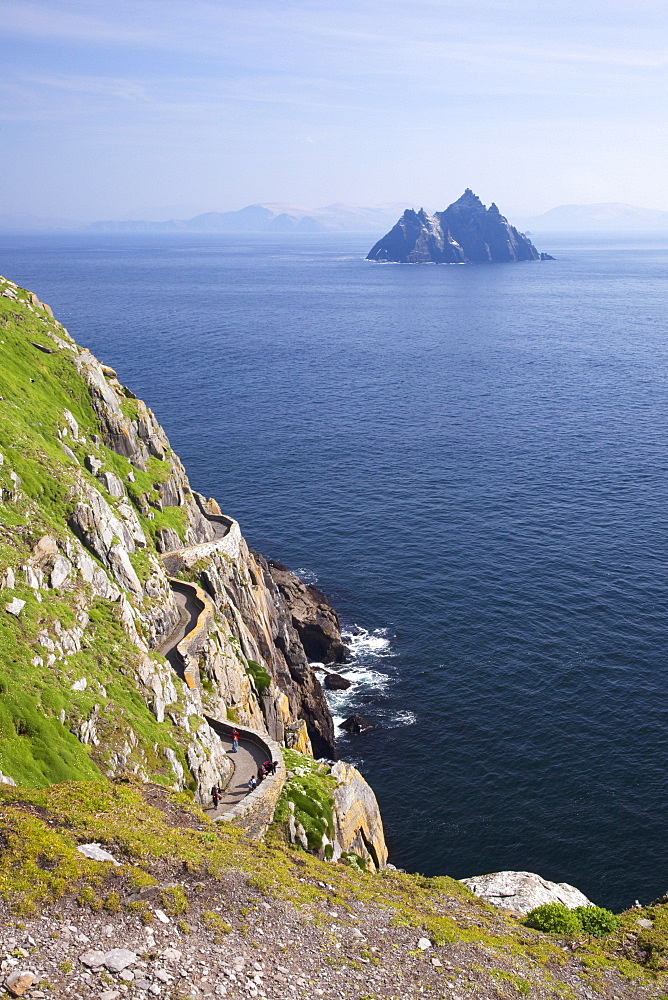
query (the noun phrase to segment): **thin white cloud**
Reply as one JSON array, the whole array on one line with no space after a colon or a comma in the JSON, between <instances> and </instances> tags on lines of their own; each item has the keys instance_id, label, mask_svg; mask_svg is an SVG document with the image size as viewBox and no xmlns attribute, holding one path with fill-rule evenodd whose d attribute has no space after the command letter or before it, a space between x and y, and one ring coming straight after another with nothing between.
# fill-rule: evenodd
<instances>
[{"instance_id":1,"label":"thin white cloud","mask_svg":"<svg viewBox=\"0 0 668 1000\"><path fill-rule=\"evenodd\" d=\"M73 93L118 98L122 100L134 102L150 100L146 85L142 82L120 78L82 76L36 77L25 78L28 82L38 86Z\"/></svg>"},{"instance_id":2,"label":"thin white cloud","mask_svg":"<svg viewBox=\"0 0 668 1000\"><path fill-rule=\"evenodd\" d=\"M122 19L112 19L105 20L69 11L63 7L47 6L43 4L13 0L0 0L0 19L3 34L23 35L34 38L61 39L84 42L116 43L120 42L133 44L150 45L155 41L156 33L145 27L135 26Z\"/></svg>"}]
</instances>

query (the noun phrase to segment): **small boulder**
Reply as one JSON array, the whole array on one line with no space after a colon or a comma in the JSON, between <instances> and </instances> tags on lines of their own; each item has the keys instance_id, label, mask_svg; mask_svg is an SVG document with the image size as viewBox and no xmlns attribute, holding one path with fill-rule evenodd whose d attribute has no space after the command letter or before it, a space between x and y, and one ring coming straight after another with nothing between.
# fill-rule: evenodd
<instances>
[{"instance_id":1,"label":"small boulder","mask_svg":"<svg viewBox=\"0 0 668 1000\"><path fill-rule=\"evenodd\" d=\"M136 962L137 957L135 953L125 948L115 948L105 954L104 959L104 965L109 972L120 973Z\"/></svg>"},{"instance_id":2,"label":"small boulder","mask_svg":"<svg viewBox=\"0 0 668 1000\"><path fill-rule=\"evenodd\" d=\"M585 895L572 885L552 882L534 873L523 871L503 871L461 880L477 896L492 905L525 914L542 904L558 902L570 909L582 906L594 905Z\"/></svg>"},{"instance_id":3,"label":"small boulder","mask_svg":"<svg viewBox=\"0 0 668 1000\"><path fill-rule=\"evenodd\" d=\"M23 996L36 981L36 977L32 972L25 970L17 969L9 974L5 980L5 985L8 991L14 996Z\"/></svg>"},{"instance_id":4,"label":"small boulder","mask_svg":"<svg viewBox=\"0 0 668 1000\"><path fill-rule=\"evenodd\" d=\"M417 948L423 951L431 948L431 943L430 939L425 937L421 937L417 943Z\"/></svg>"},{"instance_id":5,"label":"small boulder","mask_svg":"<svg viewBox=\"0 0 668 1000\"><path fill-rule=\"evenodd\" d=\"M177 962L181 960L182 956L182 952L179 950L172 947L167 947L161 951L161 956L164 960Z\"/></svg>"},{"instance_id":6,"label":"small boulder","mask_svg":"<svg viewBox=\"0 0 668 1000\"><path fill-rule=\"evenodd\" d=\"M64 556L59 554L55 556L50 576L50 584L52 588L60 588L70 574L72 567L71 562Z\"/></svg>"},{"instance_id":7,"label":"small boulder","mask_svg":"<svg viewBox=\"0 0 668 1000\"><path fill-rule=\"evenodd\" d=\"M78 440L79 434L79 428L78 423L72 413L68 409L64 409L63 414L64 419L69 428L71 434L74 440Z\"/></svg>"},{"instance_id":8,"label":"small boulder","mask_svg":"<svg viewBox=\"0 0 668 1000\"><path fill-rule=\"evenodd\" d=\"M324 680L324 686L329 690L345 690L351 687L351 681L339 674L335 673L327 673Z\"/></svg>"},{"instance_id":9,"label":"small boulder","mask_svg":"<svg viewBox=\"0 0 668 1000\"><path fill-rule=\"evenodd\" d=\"M114 472L106 471L99 474L97 477L111 496L119 499L125 495L125 489L121 480Z\"/></svg>"},{"instance_id":10,"label":"small boulder","mask_svg":"<svg viewBox=\"0 0 668 1000\"><path fill-rule=\"evenodd\" d=\"M89 843L77 845L77 850L89 859L101 862L110 862L117 866L120 864L109 852L101 848L100 843Z\"/></svg>"},{"instance_id":11,"label":"small boulder","mask_svg":"<svg viewBox=\"0 0 668 1000\"><path fill-rule=\"evenodd\" d=\"M104 463L93 455L86 455L84 462L85 466L92 474L96 476L102 467Z\"/></svg>"},{"instance_id":12,"label":"small boulder","mask_svg":"<svg viewBox=\"0 0 668 1000\"><path fill-rule=\"evenodd\" d=\"M81 963L89 968L98 968L104 965L105 953L101 951L93 949L89 949L78 957Z\"/></svg>"},{"instance_id":13,"label":"small boulder","mask_svg":"<svg viewBox=\"0 0 668 1000\"><path fill-rule=\"evenodd\" d=\"M340 728L349 733L358 734L366 730L373 728L373 724L359 715L354 714L339 724L339 728Z\"/></svg>"},{"instance_id":14,"label":"small boulder","mask_svg":"<svg viewBox=\"0 0 668 1000\"><path fill-rule=\"evenodd\" d=\"M13 600L5 605L5 610L9 613L17 617L19 616L24 607L26 603L25 601L18 598L14 598Z\"/></svg>"}]
</instances>

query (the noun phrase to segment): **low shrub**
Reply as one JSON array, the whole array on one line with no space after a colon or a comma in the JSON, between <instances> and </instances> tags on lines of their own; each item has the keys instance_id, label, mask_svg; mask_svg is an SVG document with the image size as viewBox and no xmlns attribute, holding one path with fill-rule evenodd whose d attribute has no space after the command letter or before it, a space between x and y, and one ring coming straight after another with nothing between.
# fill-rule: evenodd
<instances>
[{"instance_id":1,"label":"low shrub","mask_svg":"<svg viewBox=\"0 0 668 1000\"><path fill-rule=\"evenodd\" d=\"M541 931L558 934L574 934L583 930L580 918L576 911L568 908L563 904L556 902L541 905L529 912L525 921L528 926Z\"/></svg>"},{"instance_id":2,"label":"low shrub","mask_svg":"<svg viewBox=\"0 0 668 1000\"><path fill-rule=\"evenodd\" d=\"M617 929L620 923L619 918L607 909L597 906L583 906L572 909L567 908L563 903L554 902L542 905L533 909L527 916L525 922L528 926L547 933L564 934L585 933L595 937L603 937Z\"/></svg>"},{"instance_id":3,"label":"low shrub","mask_svg":"<svg viewBox=\"0 0 668 1000\"><path fill-rule=\"evenodd\" d=\"M610 911L604 908L597 906L589 906L587 907L578 907L574 912L578 914L581 924L582 930L586 933L596 937L603 937L617 929L620 923L619 918Z\"/></svg>"}]
</instances>

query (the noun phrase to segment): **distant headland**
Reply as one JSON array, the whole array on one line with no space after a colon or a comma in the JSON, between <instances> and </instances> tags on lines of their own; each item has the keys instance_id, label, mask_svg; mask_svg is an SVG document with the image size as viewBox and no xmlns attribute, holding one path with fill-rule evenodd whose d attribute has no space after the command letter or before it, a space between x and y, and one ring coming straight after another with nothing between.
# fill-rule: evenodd
<instances>
[{"instance_id":1,"label":"distant headland","mask_svg":"<svg viewBox=\"0 0 668 1000\"><path fill-rule=\"evenodd\" d=\"M511 225L493 202L488 209L468 187L462 196L443 211L430 216L422 209L418 212L408 208L393 228L372 248L366 259L384 262L415 263L461 263L554 260L550 255L538 251L528 237Z\"/></svg>"}]
</instances>

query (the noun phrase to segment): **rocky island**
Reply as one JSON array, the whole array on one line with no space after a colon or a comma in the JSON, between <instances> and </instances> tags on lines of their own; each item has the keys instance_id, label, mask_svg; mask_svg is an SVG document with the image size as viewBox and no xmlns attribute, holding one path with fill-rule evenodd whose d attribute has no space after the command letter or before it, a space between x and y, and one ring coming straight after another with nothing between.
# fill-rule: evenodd
<instances>
[{"instance_id":1,"label":"rocky island","mask_svg":"<svg viewBox=\"0 0 668 1000\"><path fill-rule=\"evenodd\" d=\"M408 208L396 224L369 252L367 259L382 262L417 263L467 263L554 260L549 254L540 253L528 238L509 223L493 202L488 209L468 187L462 196L443 211L430 216L422 209L418 212Z\"/></svg>"},{"instance_id":2,"label":"rocky island","mask_svg":"<svg viewBox=\"0 0 668 1000\"><path fill-rule=\"evenodd\" d=\"M191 1000L244 997L265 1000L416 1000L424 996L457 1000L589 1000L593 997L643 1000L665 995L668 984L668 896L615 917L569 886L526 872L504 871L465 880L400 872L389 865L382 821L373 791L355 767L335 758L334 730L324 693L308 659L339 665L346 657L336 614L324 595L282 565L249 550L237 522L195 489L152 411L109 368L76 343L36 295L0 278L0 992L33 1000ZM411 810L430 809L405 788ZM353 733L368 729L364 718L350 718ZM434 866L449 866L446 852Z\"/></svg>"}]
</instances>

